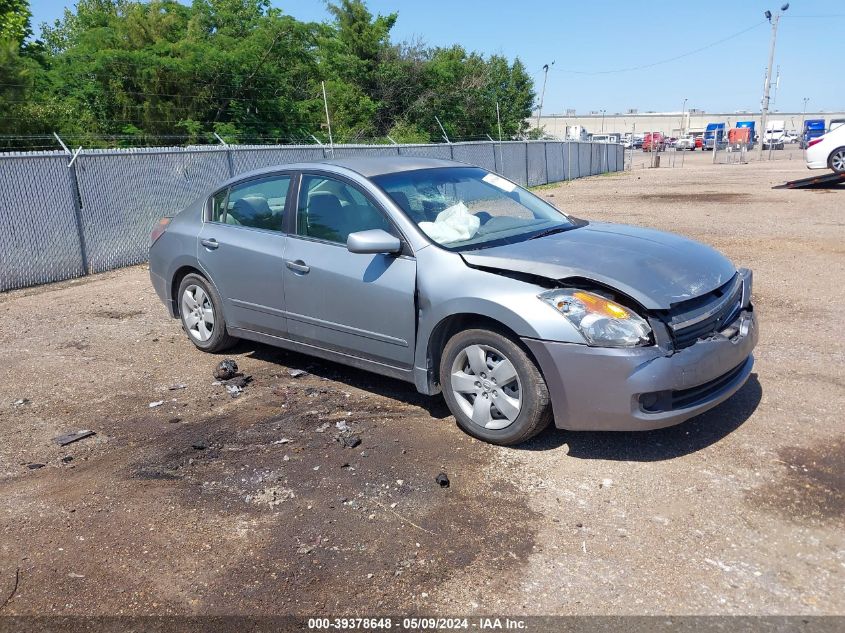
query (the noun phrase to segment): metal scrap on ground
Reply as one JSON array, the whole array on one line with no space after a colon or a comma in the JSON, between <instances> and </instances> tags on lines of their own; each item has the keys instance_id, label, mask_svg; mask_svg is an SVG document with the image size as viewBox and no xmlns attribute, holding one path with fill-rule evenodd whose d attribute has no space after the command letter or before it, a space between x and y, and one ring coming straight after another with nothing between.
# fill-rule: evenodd
<instances>
[{"instance_id":1,"label":"metal scrap on ground","mask_svg":"<svg viewBox=\"0 0 845 633\"><path fill-rule=\"evenodd\" d=\"M97 434L91 430L80 430L78 431L66 434L56 437L53 441L60 446L64 446Z\"/></svg>"}]
</instances>

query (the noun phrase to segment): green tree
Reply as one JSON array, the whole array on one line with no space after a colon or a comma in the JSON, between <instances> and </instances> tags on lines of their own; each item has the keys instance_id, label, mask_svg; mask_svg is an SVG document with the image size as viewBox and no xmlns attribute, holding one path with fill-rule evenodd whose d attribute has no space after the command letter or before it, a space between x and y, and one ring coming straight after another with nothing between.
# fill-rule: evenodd
<instances>
[{"instance_id":1,"label":"green tree","mask_svg":"<svg viewBox=\"0 0 845 633\"><path fill-rule=\"evenodd\" d=\"M30 23L31 19L31 13L28 0L0 0L0 41L5 41L14 43L21 49L26 39L32 35L31 27Z\"/></svg>"},{"instance_id":2,"label":"green tree","mask_svg":"<svg viewBox=\"0 0 845 633\"><path fill-rule=\"evenodd\" d=\"M321 81L325 84L334 137L337 142L365 141L389 135L399 141L441 140L441 133L434 117L440 118L452 139L497 136L496 107L499 102L504 136L523 135L534 98L532 82L520 61L497 56L486 57L457 45L433 49L421 42L394 44L389 39L398 14L373 15L362 0L339 0L328 5L330 23L303 23L272 7L269 0L194 0L190 7L175 0L80 0L51 25L42 25L40 40L28 41L28 7L22 0L0 0L0 26L8 35L0 48L0 124L3 130L23 134L47 134L56 130L71 142L88 146L149 143L157 144L215 142L213 132L232 142L287 142L308 139L311 134L327 138Z\"/></svg>"}]
</instances>

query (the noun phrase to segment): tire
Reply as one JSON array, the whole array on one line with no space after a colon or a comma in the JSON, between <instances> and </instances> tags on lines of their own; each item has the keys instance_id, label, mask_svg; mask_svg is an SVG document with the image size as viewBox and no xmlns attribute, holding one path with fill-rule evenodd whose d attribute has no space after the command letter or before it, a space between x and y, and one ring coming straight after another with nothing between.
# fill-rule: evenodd
<instances>
[{"instance_id":1,"label":"tire","mask_svg":"<svg viewBox=\"0 0 845 633\"><path fill-rule=\"evenodd\" d=\"M549 392L542 374L523 348L513 340L494 331L482 329L470 329L454 335L447 343L442 353L439 371L441 388L445 399L460 428L470 435L486 442L501 445L513 445L526 441L547 427L552 417Z\"/></svg>"},{"instance_id":2,"label":"tire","mask_svg":"<svg viewBox=\"0 0 845 633\"><path fill-rule=\"evenodd\" d=\"M222 308L222 300L213 285L200 275L192 273L185 276L181 283L176 297L183 328L191 342L200 350L212 353L231 348L238 340L228 334Z\"/></svg>"},{"instance_id":3,"label":"tire","mask_svg":"<svg viewBox=\"0 0 845 633\"><path fill-rule=\"evenodd\" d=\"M835 173L840 174L845 173L845 146L835 149L830 155L828 161L828 165Z\"/></svg>"}]
</instances>

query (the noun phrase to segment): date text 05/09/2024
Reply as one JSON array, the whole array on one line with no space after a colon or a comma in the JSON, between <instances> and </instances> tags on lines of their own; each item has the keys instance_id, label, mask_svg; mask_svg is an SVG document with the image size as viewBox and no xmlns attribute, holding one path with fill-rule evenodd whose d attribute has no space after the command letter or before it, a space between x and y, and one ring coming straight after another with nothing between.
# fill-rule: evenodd
<instances>
[{"instance_id":1,"label":"date text 05/09/2024","mask_svg":"<svg viewBox=\"0 0 845 633\"><path fill-rule=\"evenodd\" d=\"M308 618L307 625L309 630L415 630L419 631L442 630L526 630L526 622L520 619L491 617L464 618L418 617L393 618L389 617L355 617L353 618Z\"/></svg>"}]
</instances>

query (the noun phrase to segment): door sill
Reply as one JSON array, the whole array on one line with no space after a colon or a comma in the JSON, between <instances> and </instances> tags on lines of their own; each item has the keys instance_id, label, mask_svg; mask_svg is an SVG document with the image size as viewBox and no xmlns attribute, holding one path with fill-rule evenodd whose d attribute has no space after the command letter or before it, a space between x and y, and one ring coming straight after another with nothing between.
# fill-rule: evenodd
<instances>
[{"instance_id":1,"label":"door sill","mask_svg":"<svg viewBox=\"0 0 845 633\"><path fill-rule=\"evenodd\" d=\"M361 369L407 382L414 383L413 369L398 367L359 357L280 337L242 328L228 327L227 332L235 337L250 340L336 362L356 368Z\"/></svg>"}]
</instances>

